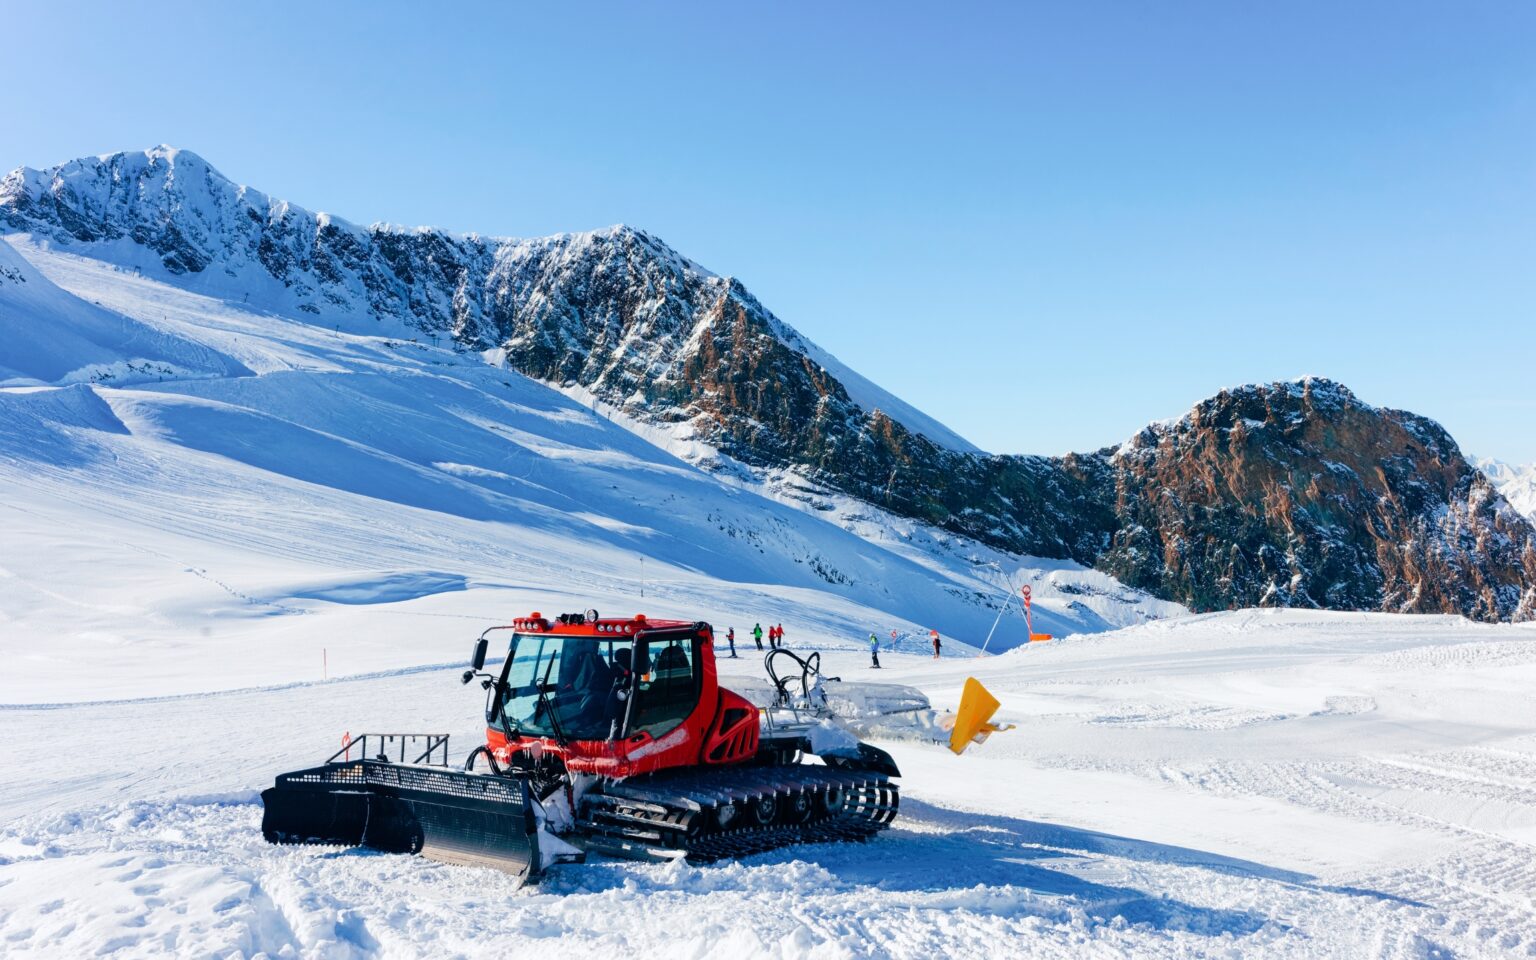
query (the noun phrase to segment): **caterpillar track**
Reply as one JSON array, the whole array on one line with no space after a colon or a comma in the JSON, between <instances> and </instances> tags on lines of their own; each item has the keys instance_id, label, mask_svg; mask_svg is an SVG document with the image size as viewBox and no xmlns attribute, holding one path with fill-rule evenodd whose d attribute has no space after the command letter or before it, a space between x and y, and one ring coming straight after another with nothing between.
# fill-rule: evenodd
<instances>
[{"instance_id":1,"label":"caterpillar track","mask_svg":"<svg viewBox=\"0 0 1536 960\"><path fill-rule=\"evenodd\" d=\"M889 826L899 807L899 788L881 773L799 763L741 768L669 772L606 784L588 793L581 802L578 821L587 850L615 856L661 861L683 858L700 863L752 855L792 844L865 840Z\"/></svg>"}]
</instances>

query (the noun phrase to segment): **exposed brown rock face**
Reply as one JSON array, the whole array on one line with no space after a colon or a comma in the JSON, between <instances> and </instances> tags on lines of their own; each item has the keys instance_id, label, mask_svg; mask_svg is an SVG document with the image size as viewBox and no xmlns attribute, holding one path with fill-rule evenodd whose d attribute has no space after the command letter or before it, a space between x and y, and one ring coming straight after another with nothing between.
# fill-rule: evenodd
<instances>
[{"instance_id":1,"label":"exposed brown rock face","mask_svg":"<svg viewBox=\"0 0 1536 960\"><path fill-rule=\"evenodd\" d=\"M1453 440L1434 422L1412 414L1367 406L1338 383L1312 379L1222 392L1174 424L1149 427L1111 455L1119 529L1098 565L1125 582L1202 609L1272 605L1411 612L1459 612L1483 621L1531 617L1536 599L1536 541L1528 524L1493 491L1490 480L1464 460Z\"/></svg>"},{"instance_id":2,"label":"exposed brown rock face","mask_svg":"<svg viewBox=\"0 0 1536 960\"><path fill-rule=\"evenodd\" d=\"M821 352L764 308L737 280L711 274L645 233L627 227L531 240L508 240L344 223L234 185L195 155L164 149L80 160L44 171L21 169L0 180L0 227L114 255L125 239L151 252L174 282L195 274L200 289L240 296L254 286L274 303L318 316L388 318L475 349L501 347L516 370L559 386L579 386L645 422L687 426L694 438L751 467L787 467L831 488L1006 550L1097 565L1129 584L1204 609L1249 605L1300 605L1342 609L1461 613L1486 620L1536 617L1536 536L1434 422L1410 414L1370 407L1336 384L1317 379L1227 391L1173 424L1150 427L1120 448L1058 458L991 455L959 449L910 428L914 419L859 405Z\"/></svg>"},{"instance_id":3,"label":"exposed brown rock face","mask_svg":"<svg viewBox=\"0 0 1536 960\"><path fill-rule=\"evenodd\" d=\"M1113 528L1105 494L1108 475L1101 459L998 456L961 452L937 443L877 410L866 410L853 401L842 383L813 358L813 349L761 305L738 281L705 273L645 233L623 228L518 245L516 257L502 255L487 282L498 291L489 313L499 321L509 361L523 373L556 383L582 385L632 415L656 422L690 424L692 435L742 463L762 467L792 466L814 480L890 510L1019 552L1091 562L1106 548Z\"/></svg>"}]
</instances>

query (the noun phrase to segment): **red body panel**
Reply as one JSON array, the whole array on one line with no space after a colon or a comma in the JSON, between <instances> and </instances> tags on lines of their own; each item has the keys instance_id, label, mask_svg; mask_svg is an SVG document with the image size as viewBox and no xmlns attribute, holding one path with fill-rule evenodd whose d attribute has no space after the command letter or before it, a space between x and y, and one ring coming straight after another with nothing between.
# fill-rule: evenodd
<instances>
[{"instance_id":1,"label":"red body panel","mask_svg":"<svg viewBox=\"0 0 1536 960\"><path fill-rule=\"evenodd\" d=\"M711 627L698 625L701 642L697 662L700 673L699 700L692 712L677 726L655 737L643 732L621 740L577 740L563 746L550 737L520 737L509 742L501 729L487 727L487 748L503 763L515 754L534 751L560 758L571 772L623 778L670 768L741 762L755 756L759 745L758 709L747 699L718 685ZM648 621L641 615L632 620L605 620L573 625L547 621L535 614L515 624L520 632L606 638L621 635L638 638L646 632L695 628L696 624L684 621Z\"/></svg>"}]
</instances>

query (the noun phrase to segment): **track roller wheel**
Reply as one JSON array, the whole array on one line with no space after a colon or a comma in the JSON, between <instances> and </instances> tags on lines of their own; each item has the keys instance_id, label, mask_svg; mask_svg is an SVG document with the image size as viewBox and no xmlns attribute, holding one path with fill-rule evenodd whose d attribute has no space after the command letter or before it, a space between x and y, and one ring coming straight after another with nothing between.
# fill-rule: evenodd
<instances>
[{"instance_id":1,"label":"track roller wheel","mask_svg":"<svg viewBox=\"0 0 1536 960\"><path fill-rule=\"evenodd\" d=\"M755 797L750 804L751 815L757 824L764 826L770 825L774 822L778 809L777 797L772 792Z\"/></svg>"},{"instance_id":2,"label":"track roller wheel","mask_svg":"<svg viewBox=\"0 0 1536 960\"><path fill-rule=\"evenodd\" d=\"M829 815L841 812L847 805L847 797L842 789L835 787L831 787L819 796L818 800L824 812Z\"/></svg>"}]
</instances>

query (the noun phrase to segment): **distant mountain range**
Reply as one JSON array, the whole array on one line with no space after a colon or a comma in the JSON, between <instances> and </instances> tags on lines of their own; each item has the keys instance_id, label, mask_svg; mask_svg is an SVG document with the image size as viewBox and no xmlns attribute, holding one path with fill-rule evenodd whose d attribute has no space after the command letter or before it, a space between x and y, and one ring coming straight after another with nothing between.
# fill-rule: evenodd
<instances>
[{"instance_id":1,"label":"distant mountain range","mask_svg":"<svg viewBox=\"0 0 1536 960\"><path fill-rule=\"evenodd\" d=\"M736 280L707 271L643 231L627 227L529 240L497 239L383 225L364 227L295 207L229 181L195 154L163 147L73 161L47 170L17 169L0 181L0 228L219 297L255 302L338 329L392 331L451 342L616 413L662 445L713 471L836 491L1011 553L1078 560L1161 597L1204 609L1257 605L1458 613L1484 620L1536 618L1536 532L1437 424L1423 417L1364 404L1340 384L1317 378L1224 391L1176 422L1153 425L1118 447L1062 457L990 455L861 377L777 319Z\"/></svg>"},{"instance_id":2,"label":"distant mountain range","mask_svg":"<svg viewBox=\"0 0 1536 960\"><path fill-rule=\"evenodd\" d=\"M1536 523L1536 463L1515 466L1494 458L1475 458L1474 464L1491 478L1495 486L1514 508Z\"/></svg>"}]
</instances>

